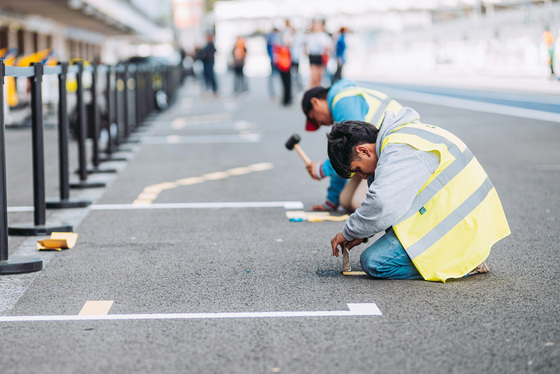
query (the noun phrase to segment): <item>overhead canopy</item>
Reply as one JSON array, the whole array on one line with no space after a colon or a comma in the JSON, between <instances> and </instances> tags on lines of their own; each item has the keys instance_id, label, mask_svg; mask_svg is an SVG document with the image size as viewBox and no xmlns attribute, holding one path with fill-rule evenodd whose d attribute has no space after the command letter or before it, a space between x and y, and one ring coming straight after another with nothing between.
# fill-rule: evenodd
<instances>
[{"instance_id":1,"label":"overhead canopy","mask_svg":"<svg viewBox=\"0 0 560 374\"><path fill-rule=\"evenodd\" d=\"M530 0L347 0L343 1L337 0L233 0L229 1L218 1L215 5L216 19L238 19L243 18L247 19L258 18L291 17L297 16L306 17L315 17L337 15L357 15L372 12L407 11L427 11L450 8L460 8L494 4L523 4L535 2Z\"/></svg>"},{"instance_id":2,"label":"overhead canopy","mask_svg":"<svg viewBox=\"0 0 560 374\"><path fill-rule=\"evenodd\" d=\"M67 26L83 29L107 36L126 35L134 35L139 36L147 41L158 42L165 42L171 40L172 36L171 30L159 26L149 19L131 4L120 0L1 0L0 9L9 14L18 14L24 16L34 16L39 15L44 18L53 20Z\"/></svg>"}]
</instances>

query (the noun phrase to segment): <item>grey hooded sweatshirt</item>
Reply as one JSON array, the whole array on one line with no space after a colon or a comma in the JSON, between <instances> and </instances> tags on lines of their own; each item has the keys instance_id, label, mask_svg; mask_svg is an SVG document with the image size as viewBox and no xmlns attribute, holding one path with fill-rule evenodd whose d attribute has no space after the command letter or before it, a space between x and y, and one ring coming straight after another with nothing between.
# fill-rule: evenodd
<instances>
[{"instance_id":1,"label":"grey hooded sweatshirt","mask_svg":"<svg viewBox=\"0 0 560 374\"><path fill-rule=\"evenodd\" d=\"M391 227L408 211L420 189L439 165L439 156L437 152L425 152L404 144L388 144L381 152L381 146L386 137L398 126L412 122L419 122L419 114L410 108L404 107L396 115L391 112L386 112L376 142L376 153L378 160L374 178L368 177L369 189L360 207L348 218L342 231L343 236L349 241L358 238L370 237Z\"/></svg>"}]
</instances>

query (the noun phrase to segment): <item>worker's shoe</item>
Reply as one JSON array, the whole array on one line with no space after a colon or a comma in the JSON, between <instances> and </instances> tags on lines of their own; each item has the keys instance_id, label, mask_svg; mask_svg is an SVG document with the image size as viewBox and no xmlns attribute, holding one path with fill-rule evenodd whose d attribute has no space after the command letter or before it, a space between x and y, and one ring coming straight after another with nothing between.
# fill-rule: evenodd
<instances>
[{"instance_id":1,"label":"worker's shoe","mask_svg":"<svg viewBox=\"0 0 560 374\"><path fill-rule=\"evenodd\" d=\"M489 272L489 269L485 263L486 262L482 262L482 263L472 270L468 275L480 274Z\"/></svg>"}]
</instances>

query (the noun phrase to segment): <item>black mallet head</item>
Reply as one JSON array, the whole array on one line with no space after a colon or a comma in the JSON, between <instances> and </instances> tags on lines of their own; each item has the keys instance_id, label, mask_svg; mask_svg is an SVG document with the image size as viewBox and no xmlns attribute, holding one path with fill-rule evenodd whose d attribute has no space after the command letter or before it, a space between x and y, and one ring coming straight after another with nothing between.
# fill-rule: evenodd
<instances>
[{"instance_id":1,"label":"black mallet head","mask_svg":"<svg viewBox=\"0 0 560 374\"><path fill-rule=\"evenodd\" d=\"M293 150L295 145L299 143L301 140L300 136L297 134L293 134L287 141L285 144L286 148L289 150Z\"/></svg>"}]
</instances>

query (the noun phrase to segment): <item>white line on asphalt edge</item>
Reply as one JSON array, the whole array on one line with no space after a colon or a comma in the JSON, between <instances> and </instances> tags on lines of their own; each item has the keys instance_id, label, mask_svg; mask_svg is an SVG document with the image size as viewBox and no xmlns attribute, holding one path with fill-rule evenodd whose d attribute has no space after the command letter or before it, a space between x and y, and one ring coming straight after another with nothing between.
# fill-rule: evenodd
<instances>
[{"instance_id":1,"label":"white line on asphalt edge","mask_svg":"<svg viewBox=\"0 0 560 374\"><path fill-rule=\"evenodd\" d=\"M239 143L256 142L260 141L261 137L259 134L253 133L247 133L249 134L231 135L204 135L182 136L178 135L156 136L150 136L142 138L142 144L150 145L161 144L198 144L221 143Z\"/></svg>"},{"instance_id":2,"label":"white line on asphalt edge","mask_svg":"<svg viewBox=\"0 0 560 374\"><path fill-rule=\"evenodd\" d=\"M386 88L385 91L396 98L435 105L444 106L475 111L532 119L533 120L540 120L560 123L560 114L558 113L516 107L512 106L497 104L487 103L479 101L450 97L441 95L421 93L412 91L398 89Z\"/></svg>"},{"instance_id":3,"label":"white line on asphalt edge","mask_svg":"<svg viewBox=\"0 0 560 374\"><path fill-rule=\"evenodd\" d=\"M93 204L88 207L92 210L135 210L158 209L206 209L229 208L273 208L277 207L289 210L296 209L303 209L305 205L300 201L277 201L275 202L223 202L179 203L167 203L145 204ZM17 207L9 207L7 212L27 212L35 210L33 206L21 206Z\"/></svg>"},{"instance_id":4,"label":"white line on asphalt edge","mask_svg":"<svg viewBox=\"0 0 560 374\"><path fill-rule=\"evenodd\" d=\"M275 202L228 202L184 203L166 203L144 204L103 204L91 205L91 210L131 210L154 209L202 209L237 208L272 208L277 207L287 209L303 209L304 205L301 201L279 201Z\"/></svg>"},{"instance_id":5,"label":"white line on asphalt edge","mask_svg":"<svg viewBox=\"0 0 560 374\"><path fill-rule=\"evenodd\" d=\"M276 318L299 317L337 317L360 316L381 316L382 314L380 310L375 303L347 303L349 311L303 311L281 312L237 312L215 313L177 313L165 314L161 313L149 314L133 314L69 315L26 316L8 316L0 317L0 322L39 322L62 321L123 320L170 320L193 319L232 319L255 318Z\"/></svg>"}]
</instances>

